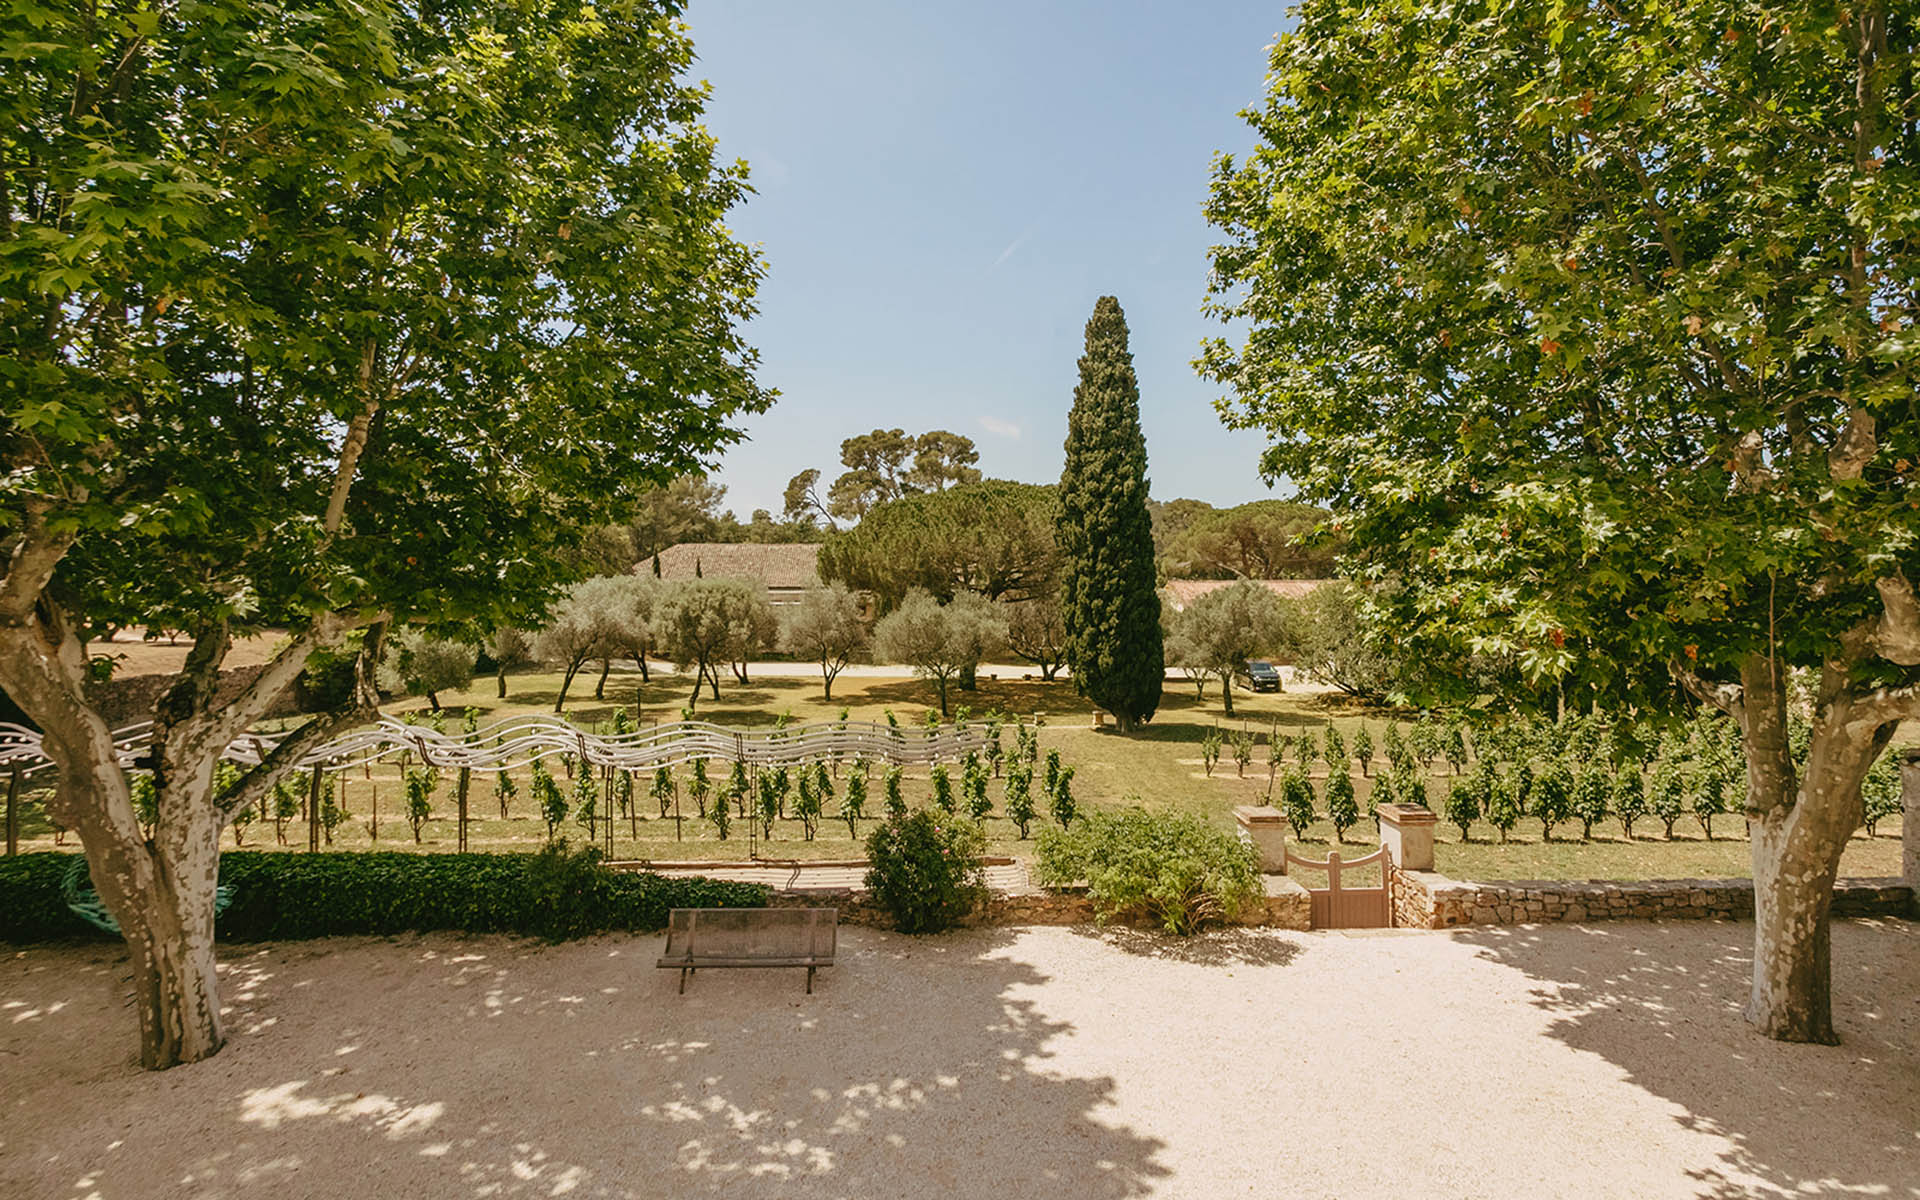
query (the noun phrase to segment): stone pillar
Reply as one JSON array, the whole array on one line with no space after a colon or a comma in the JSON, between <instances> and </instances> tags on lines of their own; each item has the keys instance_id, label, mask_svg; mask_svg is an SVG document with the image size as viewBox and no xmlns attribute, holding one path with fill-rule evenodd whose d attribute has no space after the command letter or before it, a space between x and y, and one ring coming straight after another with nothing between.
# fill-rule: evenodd
<instances>
[{"instance_id":1,"label":"stone pillar","mask_svg":"<svg viewBox=\"0 0 1920 1200\"><path fill-rule=\"evenodd\" d=\"M1239 838L1253 847L1259 860L1261 872L1268 874L1285 874L1286 823L1281 811L1271 806L1240 805L1234 809L1234 815L1239 827Z\"/></svg>"},{"instance_id":2,"label":"stone pillar","mask_svg":"<svg viewBox=\"0 0 1920 1200\"><path fill-rule=\"evenodd\" d=\"M1391 860L1399 869L1411 871L1430 871L1434 869L1434 829L1438 816L1430 810L1419 806L1394 803L1380 806L1378 810L1381 845L1386 849Z\"/></svg>"},{"instance_id":3,"label":"stone pillar","mask_svg":"<svg viewBox=\"0 0 1920 1200\"><path fill-rule=\"evenodd\" d=\"M1916 906L1920 909L1920 749L1908 751L1903 757L1901 767L1902 793L1902 874L1905 882L1916 889Z\"/></svg>"}]
</instances>

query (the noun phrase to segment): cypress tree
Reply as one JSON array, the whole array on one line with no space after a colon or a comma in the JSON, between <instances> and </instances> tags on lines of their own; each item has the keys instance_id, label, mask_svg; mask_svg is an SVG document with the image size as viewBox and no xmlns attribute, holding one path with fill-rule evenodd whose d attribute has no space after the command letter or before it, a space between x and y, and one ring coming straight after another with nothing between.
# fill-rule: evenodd
<instances>
[{"instance_id":1,"label":"cypress tree","mask_svg":"<svg viewBox=\"0 0 1920 1200\"><path fill-rule=\"evenodd\" d=\"M1164 661L1146 473L1146 452L1139 420L1139 397L1124 315L1116 298L1101 296L1088 323L1065 447L1057 537L1062 556L1062 616L1065 629L1065 658L1079 692L1113 714L1124 733L1151 719L1161 699Z\"/></svg>"}]
</instances>

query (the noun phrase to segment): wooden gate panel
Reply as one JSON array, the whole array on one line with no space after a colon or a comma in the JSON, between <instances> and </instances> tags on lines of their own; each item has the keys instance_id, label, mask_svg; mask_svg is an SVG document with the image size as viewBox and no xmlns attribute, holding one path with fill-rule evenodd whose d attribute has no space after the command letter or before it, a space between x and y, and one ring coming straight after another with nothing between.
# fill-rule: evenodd
<instances>
[{"instance_id":1,"label":"wooden gate panel","mask_svg":"<svg viewBox=\"0 0 1920 1200\"><path fill-rule=\"evenodd\" d=\"M1315 928L1382 928L1390 925L1390 911L1387 896L1385 854L1384 848L1350 861L1343 861L1338 851L1331 852L1325 861L1297 855L1288 845L1285 854L1288 867L1299 865L1326 872L1328 886L1323 889L1309 888L1311 925ZM1381 864L1382 877L1380 887L1343 887L1342 875L1345 870L1369 866L1377 862Z\"/></svg>"}]
</instances>

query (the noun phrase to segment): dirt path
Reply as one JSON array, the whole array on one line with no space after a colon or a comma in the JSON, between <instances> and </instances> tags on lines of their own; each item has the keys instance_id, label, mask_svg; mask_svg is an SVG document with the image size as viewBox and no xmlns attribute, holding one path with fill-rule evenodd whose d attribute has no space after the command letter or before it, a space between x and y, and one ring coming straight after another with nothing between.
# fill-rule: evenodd
<instances>
[{"instance_id":1,"label":"dirt path","mask_svg":"<svg viewBox=\"0 0 1920 1200\"><path fill-rule=\"evenodd\" d=\"M1665 1197L1920 1193L1920 926L1852 921L1835 930L1838 1048L1785 1047L1751 1037L1737 1019L1750 927L1706 922L1364 935L1241 932L1185 944L1067 929L988 930L929 940L843 929L841 961L806 998L798 972L704 972L676 997L673 973L653 969L659 938L608 938L552 948L494 938L365 939L229 948L226 984L234 1042L212 1062L153 1076L133 1068L121 963L111 948L28 949L0 960L0 1197L684 1196L1192 1197L1309 1196Z\"/></svg>"}]
</instances>

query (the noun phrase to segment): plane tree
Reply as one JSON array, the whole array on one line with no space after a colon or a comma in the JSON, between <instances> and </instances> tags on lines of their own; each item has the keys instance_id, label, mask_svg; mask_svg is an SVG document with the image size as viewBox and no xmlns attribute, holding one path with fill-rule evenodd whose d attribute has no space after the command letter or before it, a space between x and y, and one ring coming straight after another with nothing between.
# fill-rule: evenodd
<instances>
[{"instance_id":1,"label":"plane tree","mask_svg":"<svg viewBox=\"0 0 1920 1200\"><path fill-rule=\"evenodd\" d=\"M1912 14L1878 0L1836 7L1702 0L1663 6L1417 6L1308 0L1271 53L1266 103L1246 114L1259 139L1250 156L1216 160L1208 214L1224 239L1212 253L1211 310L1248 332L1207 343L1199 366L1231 392L1222 405L1231 423L1271 433L1264 471L1293 479L1350 540L1349 563L1369 581L1374 623L1417 659L1479 654L1509 662L1574 705L1715 706L1735 718L1744 744L1756 911L1749 1021L1776 1039L1832 1043L1829 906L1842 849L1862 818L1861 780L1902 720L1920 714L1920 503L1913 493L1920 429L1914 418L1920 107ZM1801 759L1787 731L1796 678L1808 681L1810 739Z\"/></svg>"},{"instance_id":2,"label":"plane tree","mask_svg":"<svg viewBox=\"0 0 1920 1200\"><path fill-rule=\"evenodd\" d=\"M433 9L199 0L172 6L43 7L0 28L8 81L0 100L0 686L40 728L60 777L48 813L82 840L94 885L126 938L143 1065L158 1069L214 1055L224 1040L213 943L219 833L228 818L267 796L305 753L374 709L373 669L390 629L413 624L440 636L505 624L536 628L589 530L631 511L640 487L700 469L767 400L741 336L761 264L721 223L745 186L699 123L705 91L684 81L694 52L669 3L590 9L538 0L511 9L456 1ZM86 693L92 631L135 624L190 634L193 648L154 706L152 737L138 757L154 788L152 836L143 830L105 718ZM226 746L272 709L312 655L352 635L361 648L349 696L295 728L253 769L215 771ZM288 631L282 646L237 696L215 704L221 668L237 636L270 624Z\"/></svg>"}]
</instances>

